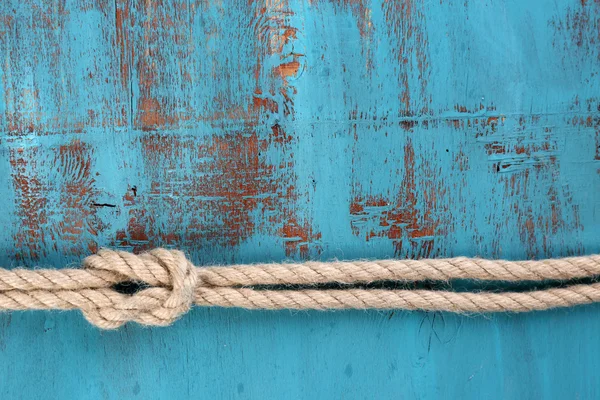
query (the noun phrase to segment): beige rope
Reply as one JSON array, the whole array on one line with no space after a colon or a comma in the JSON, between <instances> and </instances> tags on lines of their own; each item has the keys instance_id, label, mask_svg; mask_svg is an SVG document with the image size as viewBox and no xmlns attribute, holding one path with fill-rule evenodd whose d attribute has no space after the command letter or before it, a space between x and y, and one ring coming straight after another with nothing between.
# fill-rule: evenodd
<instances>
[{"instance_id":1,"label":"beige rope","mask_svg":"<svg viewBox=\"0 0 600 400\"><path fill-rule=\"evenodd\" d=\"M352 284L379 281L406 281L463 279L517 281L566 280L600 275L600 255L532 261L487 260L461 257L448 259L360 261L346 262L309 262L301 264L261 264L226 267L195 268L180 251L157 249L140 255L120 251L104 250L85 259L83 269L41 270L0 270L0 310L61 309L80 309L91 323L104 329L114 329L129 321L135 321L141 324L163 326L171 324L194 304L204 306L241 307L251 309L396 309L483 313L490 312L521 312L571 306L600 301L600 283L584 284L526 292L458 292L429 290L341 289L291 289L285 285L312 285L328 283ZM121 294L112 287L116 284L131 281L142 282L150 286L132 295ZM256 286L279 285L280 290L262 290Z\"/></svg>"}]
</instances>

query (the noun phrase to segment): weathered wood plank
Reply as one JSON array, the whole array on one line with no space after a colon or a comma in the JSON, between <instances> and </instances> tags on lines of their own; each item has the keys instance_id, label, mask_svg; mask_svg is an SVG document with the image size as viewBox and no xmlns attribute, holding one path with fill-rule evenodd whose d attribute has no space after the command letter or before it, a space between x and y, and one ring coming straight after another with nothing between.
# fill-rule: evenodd
<instances>
[{"instance_id":1,"label":"weathered wood plank","mask_svg":"<svg viewBox=\"0 0 600 400\"><path fill-rule=\"evenodd\" d=\"M467 2L282 0L254 1L10 0L0 3L0 184L2 265L66 265L105 245L139 251L157 246L182 247L197 264L318 258L478 256L514 258L562 256L600 252L600 91L599 2L590 0L472 1ZM597 397L590 373L597 368L596 305L572 310L487 318L419 313L269 313L197 309L170 329L143 329L133 325L112 334L95 331L77 313L18 313L0 316L0 392L6 397L31 397L42 388L48 398L65 397L247 397L421 397L426 398Z\"/></svg>"}]
</instances>

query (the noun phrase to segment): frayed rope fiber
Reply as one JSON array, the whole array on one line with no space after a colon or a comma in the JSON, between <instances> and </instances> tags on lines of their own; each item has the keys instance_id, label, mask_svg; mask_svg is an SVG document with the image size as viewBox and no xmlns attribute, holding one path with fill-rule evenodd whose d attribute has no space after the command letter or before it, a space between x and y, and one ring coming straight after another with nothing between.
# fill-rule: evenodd
<instances>
[{"instance_id":1,"label":"frayed rope fiber","mask_svg":"<svg viewBox=\"0 0 600 400\"><path fill-rule=\"evenodd\" d=\"M0 270L0 311L50 309L63 310L80 309L89 322L102 329L114 329L130 321L153 326L169 326L194 305L267 309L325 310L344 309L393 309L447 311L460 313L523 312L600 302L600 282L524 292L460 292L433 290L364 289L344 286L383 281L412 282L427 280L446 281L457 279L516 282L521 281L565 280L600 276L600 255L529 261L510 261L460 257L447 259L348 261L242 265L225 267L194 267L179 250L157 249L138 255L126 252L104 249L84 260L82 269L26 269ZM129 282L142 283L144 288L131 295L120 293L114 286ZM317 288L323 284L339 284L339 289ZM294 289L294 285L315 286L309 289ZM269 285L277 286L276 290L260 289Z\"/></svg>"}]
</instances>

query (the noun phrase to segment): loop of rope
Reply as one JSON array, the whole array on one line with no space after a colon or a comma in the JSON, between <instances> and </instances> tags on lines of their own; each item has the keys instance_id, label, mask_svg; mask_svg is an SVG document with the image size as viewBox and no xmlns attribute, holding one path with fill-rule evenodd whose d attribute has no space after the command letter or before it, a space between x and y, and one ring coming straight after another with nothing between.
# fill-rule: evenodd
<instances>
[{"instance_id":1,"label":"loop of rope","mask_svg":"<svg viewBox=\"0 0 600 400\"><path fill-rule=\"evenodd\" d=\"M239 307L251 309L399 309L481 313L492 312L522 312L591 303L600 301L600 282L525 292L460 292L429 290L401 290L344 288L338 289L290 289L287 285L354 284L381 281L409 281L467 279L473 280L524 281L565 280L600 276L600 255L531 261L509 261L459 257L448 259L309 262L298 264L260 264L225 267L194 267L180 250L157 249L140 255L104 249L84 260L82 269L43 270L0 269L0 310L62 309L80 309L88 321L101 328L114 330L130 320L145 325L168 326L188 311L193 304L204 306ZM119 293L113 285L125 282L143 283L147 287L131 295ZM263 290L255 288L262 285L276 285L283 288L278 290Z\"/></svg>"},{"instance_id":2,"label":"loop of rope","mask_svg":"<svg viewBox=\"0 0 600 400\"><path fill-rule=\"evenodd\" d=\"M175 250L156 249L137 257L131 253L103 250L96 255L84 259L84 267L90 271L107 271L131 281L138 281L154 286L140 291L132 296L128 296L105 290L96 291L101 295L101 302L88 301L91 297L85 297L84 304L80 305L86 319L96 326L107 329L114 329L129 321L133 321L146 325L164 326L169 325L189 310L192 305L197 284L197 274L194 267L186 258L183 252ZM69 299L70 295L63 298Z\"/></svg>"}]
</instances>

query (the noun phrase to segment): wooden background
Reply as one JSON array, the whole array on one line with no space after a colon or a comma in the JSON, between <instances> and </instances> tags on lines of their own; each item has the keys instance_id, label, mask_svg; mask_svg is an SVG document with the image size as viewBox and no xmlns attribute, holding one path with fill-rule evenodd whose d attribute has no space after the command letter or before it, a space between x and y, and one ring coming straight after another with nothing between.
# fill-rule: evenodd
<instances>
[{"instance_id":1,"label":"wooden background","mask_svg":"<svg viewBox=\"0 0 600 400\"><path fill-rule=\"evenodd\" d=\"M66 266L105 246L137 251L164 246L184 249L197 265L292 259L473 256L518 259L588 254L600 252L600 8L598 0L401 0L267 0L263 1L137 0L3 0L0 5L0 259L3 266ZM94 329L76 312L31 312L0 315L0 395L4 398L349 398L598 398L600 305L519 315L468 316L417 312L263 312L196 308L170 328L148 329L132 324L112 333Z\"/></svg>"}]
</instances>

